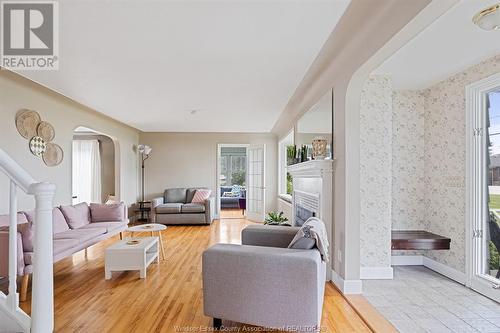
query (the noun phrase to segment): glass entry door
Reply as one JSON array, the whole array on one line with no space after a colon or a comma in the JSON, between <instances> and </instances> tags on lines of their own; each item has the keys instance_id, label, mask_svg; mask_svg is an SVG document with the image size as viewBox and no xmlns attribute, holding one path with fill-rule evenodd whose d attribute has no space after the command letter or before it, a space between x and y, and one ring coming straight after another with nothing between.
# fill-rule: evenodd
<instances>
[{"instance_id":1,"label":"glass entry door","mask_svg":"<svg viewBox=\"0 0 500 333\"><path fill-rule=\"evenodd\" d=\"M471 130L474 137L472 150L473 154L472 158L473 184L470 195L474 198L473 202L472 217L473 221L470 235L472 239L471 244L471 257L469 270L470 284L471 288L493 299L500 301L500 212L500 87L499 89L482 93L477 97L478 109L482 112L476 112L475 119L476 126Z\"/></svg>"}]
</instances>

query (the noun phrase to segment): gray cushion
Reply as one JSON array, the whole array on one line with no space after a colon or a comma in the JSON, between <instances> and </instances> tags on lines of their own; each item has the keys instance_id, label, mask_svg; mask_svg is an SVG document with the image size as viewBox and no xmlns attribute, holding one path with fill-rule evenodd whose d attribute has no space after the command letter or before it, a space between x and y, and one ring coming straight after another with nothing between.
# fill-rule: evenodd
<instances>
[{"instance_id":1,"label":"gray cushion","mask_svg":"<svg viewBox=\"0 0 500 333\"><path fill-rule=\"evenodd\" d=\"M312 249L315 247L316 243L314 238L310 238L302 237L298 239L288 248L297 249Z\"/></svg>"},{"instance_id":2,"label":"gray cushion","mask_svg":"<svg viewBox=\"0 0 500 333\"><path fill-rule=\"evenodd\" d=\"M188 188L187 191L186 199L185 203L191 203L197 189L208 189L204 187L199 187L201 188Z\"/></svg>"},{"instance_id":3,"label":"gray cushion","mask_svg":"<svg viewBox=\"0 0 500 333\"><path fill-rule=\"evenodd\" d=\"M181 210L182 213L201 213L205 212L205 207L203 204L197 203L188 203L182 205Z\"/></svg>"},{"instance_id":4,"label":"gray cushion","mask_svg":"<svg viewBox=\"0 0 500 333\"><path fill-rule=\"evenodd\" d=\"M156 207L156 213L159 214L173 214L180 213L181 211L181 206L184 204L180 203L164 203L166 204L161 204Z\"/></svg>"},{"instance_id":5,"label":"gray cushion","mask_svg":"<svg viewBox=\"0 0 500 333\"><path fill-rule=\"evenodd\" d=\"M187 189L185 188L172 188L174 189L169 189L165 190L164 195L164 202L167 203L186 203L186 199Z\"/></svg>"}]
</instances>

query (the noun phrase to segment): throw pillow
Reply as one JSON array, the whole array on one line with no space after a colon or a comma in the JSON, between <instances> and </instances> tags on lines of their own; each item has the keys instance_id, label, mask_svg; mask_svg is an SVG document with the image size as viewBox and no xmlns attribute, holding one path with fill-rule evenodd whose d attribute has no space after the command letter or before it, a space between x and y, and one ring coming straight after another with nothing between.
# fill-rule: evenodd
<instances>
[{"instance_id":1,"label":"throw pillow","mask_svg":"<svg viewBox=\"0 0 500 333\"><path fill-rule=\"evenodd\" d=\"M125 210L124 203L114 204L101 204L91 203L90 208L91 222L112 222L116 221L116 222L125 220L124 211Z\"/></svg>"},{"instance_id":2,"label":"throw pillow","mask_svg":"<svg viewBox=\"0 0 500 333\"><path fill-rule=\"evenodd\" d=\"M231 191L234 195L235 196L240 196L241 191L242 187L239 185L233 185Z\"/></svg>"},{"instance_id":3,"label":"throw pillow","mask_svg":"<svg viewBox=\"0 0 500 333\"><path fill-rule=\"evenodd\" d=\"M192 203L203 203L210 197L211 191L212 190L204 189L197 189L195 193L191 202Z\"/></svg>"},{"instance_id":4,"label":"throw pillow","mask_svg":"<svg viewBox=\"0 0 500 333\"><path fill-rule=\"evenodd\" d=\"M224 192L222 196L223 197L237 197L238 195L236 193L230 192Z\"/></svg>"},{"instance_id":5,"label":"throw pillow","mask_svg":"<svg viewBox=\"0 0 500 333\"><path fill-rule=\"evenodd\" d=\"M71 229L76 229L84 226L90 223L90 211L87 203L83 202L76 205L68 206L59 206L65 218Z\"/></svg>"},{"instance_id":6,"label":"throw pillow","mask_svg":"<svg viewBox=\"0 0 500 333\"><path fill-rule=\"evenodd\" d=\"M63 214L60 209L61 208L55 207L52 212L53 216L53 234L55 234L66 231L70 230L70 229ZM34 218L35 212L33 211L28 211L24 212L29 222L32 223L34 222Z\"/></svg>"},{"instance_id":7,"label":"throw pillow","mask_svg":"<svg viewBox=\"0 0 500 333\"><path fill-rule=\"evenodd\" d=\"M293 239L290 243L288 247L288 248L295 249L312 249L316 245L316 241L315 239L311 237L310 232L311 226L304 224L298 231Z\"/></svg>"}]
</instances>

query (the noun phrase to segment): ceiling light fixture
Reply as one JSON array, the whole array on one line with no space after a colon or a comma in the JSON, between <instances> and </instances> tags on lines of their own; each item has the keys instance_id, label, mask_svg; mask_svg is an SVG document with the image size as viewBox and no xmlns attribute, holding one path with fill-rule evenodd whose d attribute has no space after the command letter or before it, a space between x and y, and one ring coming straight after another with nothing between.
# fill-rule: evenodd
<instances>
[{"instance_id":1,"label":"ceiling light fixture","mask_svg":"<svg viewBox=\"0 0 500 333\"><path fill-rule=\"evenodd\" d=\"M482 10L473 17L473 23L482 29L487 31L500 30L500 3L498 3Z\"/></svg>"}]
</instances>

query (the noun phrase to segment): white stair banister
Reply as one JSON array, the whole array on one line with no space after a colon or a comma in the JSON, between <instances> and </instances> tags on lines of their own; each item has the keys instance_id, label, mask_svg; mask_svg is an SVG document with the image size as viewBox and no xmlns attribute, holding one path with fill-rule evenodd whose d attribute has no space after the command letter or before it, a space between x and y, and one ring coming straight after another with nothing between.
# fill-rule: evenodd
<instances>
[{"instance_id":1,"label":"white stair banister","mask_svg":"<svg viewBox=\"0 0 500 333\"><path fill-rule=\"evenodd\" d=\"M31 332L38 333L52 332L54 320L53 309L53 244L52 221L53 198L55 191L55 185L48 183L37 183L30 187L30 193L34 195L36 202L34 228L34 240L33 245L34 259L32 285L32 303L31 307L32 323L32 327Z\"/></svg>"},{"instance_id":2,"label":"white stair banister","mask_svg":"<svg viewBox=\"0 0 500 333\"><path fill-rule=\"evenodd\" d=\"M52 217L53 200L55 192L55 185L48 183L38 183L19 165L0 148L0 171L4 172L10 180L9 218L9 260L8 264L9 286L9 295L0 292L0 331L19 331L39 333L52 332L54 323L53 306L53 250ZM35 197L36 204L33 225L33 250L34 254L33 265L31 318L19 308L19 298L16 291L17 283L17 192L18 188Z\"/></svg>"},{"instance_id":3,"label":"white stair banister","mask_svg":"<svg viewBox=\"0 0 500 333\"><path fill-rule=\"evenodd\" d=\"M7 298L8 305L11 310L14 311L17 309L19 300L18 295L16 291L17 283L17 214L17 186L14 181L10 180L10 193L9 212L10 216L9 231L9 294Z\"/></svg>"}]
</instances>

